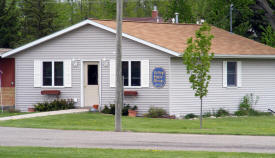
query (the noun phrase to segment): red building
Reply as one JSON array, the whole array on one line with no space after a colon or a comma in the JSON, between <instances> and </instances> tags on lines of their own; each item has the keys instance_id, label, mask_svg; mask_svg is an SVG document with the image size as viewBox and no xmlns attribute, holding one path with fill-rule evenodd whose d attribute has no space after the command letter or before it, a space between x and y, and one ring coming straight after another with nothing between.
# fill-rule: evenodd
<instances>
[{"instance_id":1,"label":"red building","mask_svg":"<svg viewBox=\"0 0 275 158\"><path fill-rule=\"evenodd\" d=\"M6 58L2 59L1 56L4 53L10 50L11 49L8 49L0 48L0 71L3 71L1 84L2 86L2 102L4 106L14 106L15 104L15 62L14 58Z\"/></svg>"}]
</instances>

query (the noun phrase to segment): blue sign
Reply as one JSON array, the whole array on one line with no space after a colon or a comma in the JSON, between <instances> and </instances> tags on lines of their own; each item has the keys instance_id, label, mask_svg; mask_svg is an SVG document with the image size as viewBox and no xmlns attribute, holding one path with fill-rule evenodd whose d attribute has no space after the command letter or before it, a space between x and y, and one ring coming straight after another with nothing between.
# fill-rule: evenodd
<instances>
[{"instance_id":1,"label":"blue sign","mask_svg":"<svg viewBox=\"0 0 275 158\"><path fill-rule=\"evenodd\" d=\"M161 88L165 86L166 82L166 73L164 69L160 67L157 67L153 70L152 75L152 80L153 86L157 88Z\"/></svg>"}]
</instances>

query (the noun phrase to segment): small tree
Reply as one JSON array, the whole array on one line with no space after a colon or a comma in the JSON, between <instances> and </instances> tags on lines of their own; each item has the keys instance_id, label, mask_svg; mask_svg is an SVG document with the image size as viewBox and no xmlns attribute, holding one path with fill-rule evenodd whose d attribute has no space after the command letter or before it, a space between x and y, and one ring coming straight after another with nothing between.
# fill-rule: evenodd
<instances>
[{"instance_id":1,"label":"small tree","mask_svg":"<svg viewBox=\"0 0 275 158\"><path fill-rule=\"evenodd\" d=\"M265 28L262 26L260 26L263 31L262 34L262 39L261 39L263 43L272 47L275 47L275 29L274 31L270 25Z\"/></svg>"},{"instance_id":2,"label":"small tree","mask_svg":"<svg viewBox=\"0 0 275 158\"><path fill-rule=\"evenodd\" d=\"M208 87L211 77L209 74L210 64L213 57L213 53L209 54L209 53L211 46L211 41L214 37L210 32L212 27L205 23L200 29L196 31L196 37L194 40L191 36L187 42L188 46L185 51L183 55L183 63L186 65L187 73L190 74L189 81L192 85L191 88L196 91L195 92L195 96L199 97L201 102L200 111L200 128L202 128L202 105L203 97L207 95L208 91Z\"/></svg>"}]
</instances>

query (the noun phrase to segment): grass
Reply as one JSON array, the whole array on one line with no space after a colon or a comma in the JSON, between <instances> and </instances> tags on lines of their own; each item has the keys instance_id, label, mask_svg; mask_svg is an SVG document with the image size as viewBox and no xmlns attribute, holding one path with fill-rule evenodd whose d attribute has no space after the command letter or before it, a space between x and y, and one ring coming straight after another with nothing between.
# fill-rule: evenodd
<instances>
[{"instance_id":1,"label":"grass","mask_svg":"<svg viewBox=\"0 0 275 158\"><path fill-rule=\"evenodd\" d=\"M151 158L171 158L169 157L178 158L191 158L189 157L196 158L274 158L275 154L266 154L244 153L236 153L214 152L188 151L172 151L150 150L136 150L114 149L94 149L72 148L59 148L37 147L0 147L0 158L28 158L32 157L41 158L88 158L86 157L93 158Z\"/></svg>"},{"instance_id":2,"label":"grass","mask_svg":"<svg viewBox=\"0 0 275 158\"><path fill-rule=\"evenodd\" d=\"M23 113L21 112L8 112L4 111L3 114L1 110L0 112L0 117L14 116L16 115L29 114L27 112Z\"/></svg>"},{"instance_id":3,"label":"grass","mask_svg":"<svg viewBox=\"0 0 275 158\"><path fill-rule=\"evenodd\" d=\"M175 133L182 133L205 134L221 134L244 135L271 135L275 136L275 116L256 116L254 117L250 116L248 117L231 117L219 118L215 119L207 118L203 120L203 129L199 129L199 120L180 120L164 119L150 118L136 117L138 118L124 117L122 118L123 128L124 131L142 132ZM35 128L61 129L68 130L85 130L108 131L114 131L114 116L98 113L93 113L85 112L87 113L69 114L41 117L18 120L0 121L0 126L18 127Z\"/></svg>"}]
</instances>

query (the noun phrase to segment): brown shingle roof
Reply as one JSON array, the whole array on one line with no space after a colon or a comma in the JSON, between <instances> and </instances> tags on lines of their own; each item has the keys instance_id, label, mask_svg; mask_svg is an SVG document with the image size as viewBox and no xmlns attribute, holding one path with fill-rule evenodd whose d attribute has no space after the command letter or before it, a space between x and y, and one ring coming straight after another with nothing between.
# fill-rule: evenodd
<instances>
[{"instance_id":1,"label":"brown shingle roof","mask_svg":"<svg viewBox=\"0 0 275 158\"><path fill-rule=\"evenodd\" d=\"M123 32L127 34L146 41L160 46L171 50L179 53L183 53L187 46L186 42L188 38L195 35L195 31L198 30L201 25L191 24L177 24L155 23L138 22L134 22L125 21L123 24ZM273 48L255 41L246 38L229 32L219 28L213 26L211 32L214 36L212 43L211 52L214 52L215 54L230 55L275 55L275 48ZM91 19L91 20L111 28L115 29L116 25L115 21L103 20L97 20Z\"/></svg>"},{"instance_id":2,"label":"brown shingle roof","mask_svg":"<svg viewBox=\"0 0 275 158\"><path fill-rule=\"evenodd\" d=\"M0 48L0 55L11 50L12 49L4 48Z\"/></svg>"}]
</instances>

